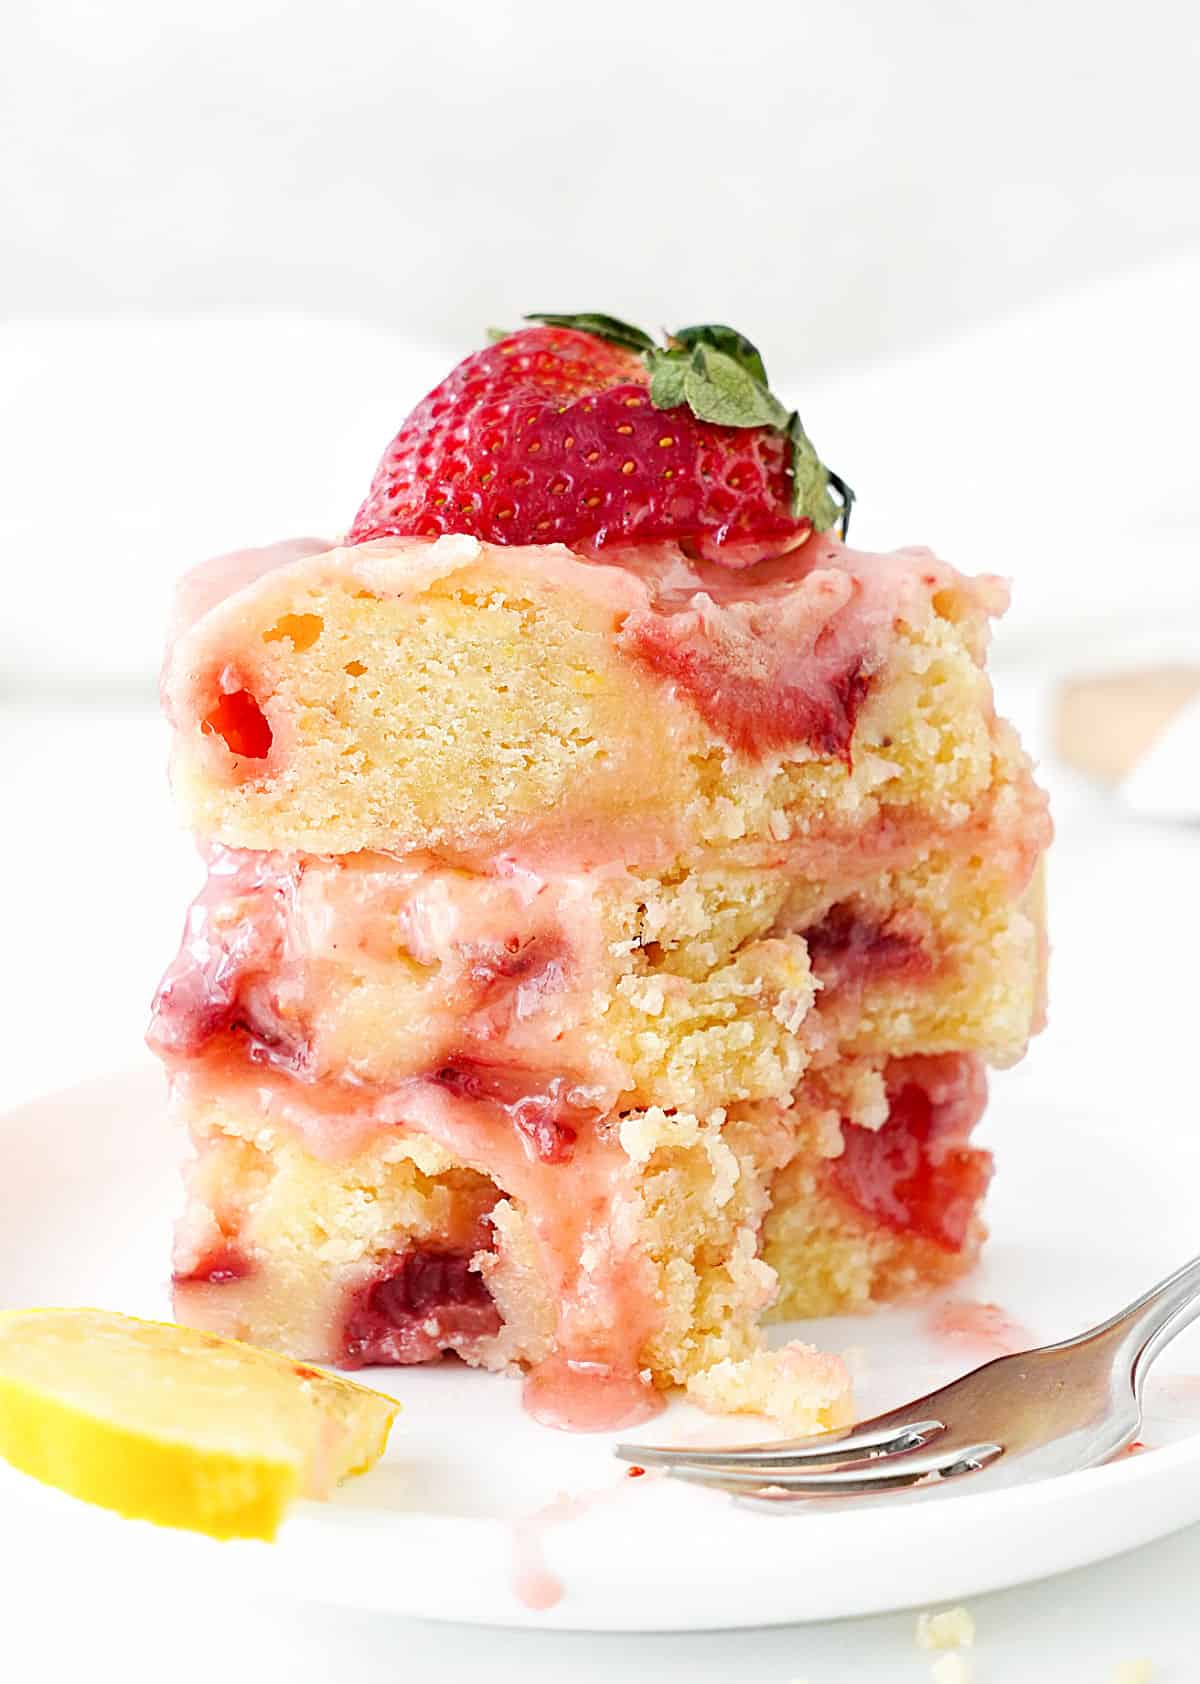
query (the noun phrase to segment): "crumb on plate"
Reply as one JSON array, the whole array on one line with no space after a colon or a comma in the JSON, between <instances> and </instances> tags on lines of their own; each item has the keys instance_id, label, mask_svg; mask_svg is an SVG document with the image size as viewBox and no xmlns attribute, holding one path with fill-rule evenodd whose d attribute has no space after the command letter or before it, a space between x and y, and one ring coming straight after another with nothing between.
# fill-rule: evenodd
<instances>
[{"instance_id":1,"label":"crumb on plate","mask_svg":"<svg viewBox=\"0 0 1200 1684\"><path fill-rule=\"evenodd\" d=\"M926 1650L950 1650L972 1646L975 1638L975 1621L966 1607L959 1606L939 1612L922 1612L917 1618L916 1639L919 1647Z\"/></svg>"},{"instance_id":2,"label":"crumb on plate","mask_svg":"<svg viewBox=\"0 0 1200 1684\"><path fill-rule=\"evenodd\" d=\"M686 1388L690 1400L715 1413L751 1413L765 1415L794 1435L809 1435L846 1425L851 1417L851 1388L848 1370L840 1357L817 1351L814 1347L795 1341L774 1350L759 1350L743 1360L724 1359L688 1378Z\"/></svg>"}]
</instances>

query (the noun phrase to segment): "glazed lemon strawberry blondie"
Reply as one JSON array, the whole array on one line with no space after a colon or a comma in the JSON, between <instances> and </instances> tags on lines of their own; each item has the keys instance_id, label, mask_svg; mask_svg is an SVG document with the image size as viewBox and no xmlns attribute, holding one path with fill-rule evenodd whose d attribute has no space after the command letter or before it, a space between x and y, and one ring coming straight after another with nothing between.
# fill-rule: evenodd
<instances>
[{"instance_id":1,"label":"glazed lemon strawberry blondie","mask_svg":"<svg viewBox=\"0 0 1200 1684\"><path fill-rule=\"evenodd\" d=\"M1014 733L996 716L984 667L988 620L1005 605L999 581L966 578L924 549L864 554L843 540L851 495L769 390L754 346L721 326L684 330L661 347L608 316L544 319L467 358L404 422L346 539L301 541L208 563L184 582L164 679L176 793L207 857L208 876L157 998L151 1035L194 1147L175 1255L176 1313L186 1322L332 1364L420 1363L450 1352L479 1367L525 1371L527 1403L541 1419L584 1427L631 1422L678 1384L712 1407L750 1408L785 1380L792 1426L834 1425L848 1409L848 1379L839 1360L794 1345L774 1367L762 1358L762 1319L857 1309L956 1277L977 1255L991 1158L970 1141L985 1100L984 1066L1018 1059L1042 1012L1043 936L1035 885L1049 821Z\"/></svg>"}]
</instances>

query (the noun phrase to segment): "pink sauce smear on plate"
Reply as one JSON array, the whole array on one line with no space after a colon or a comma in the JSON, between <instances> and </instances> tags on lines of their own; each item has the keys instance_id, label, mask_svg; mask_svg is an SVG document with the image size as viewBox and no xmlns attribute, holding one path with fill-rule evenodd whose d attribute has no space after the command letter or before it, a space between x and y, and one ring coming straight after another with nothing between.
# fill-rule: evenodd
<instances>
[{"instance_id":1,"label":"pink sauce smear on plate","mask_svg":"<svg viewBox=\"0 0 1200 1684\"><path fill-rule=\"evenodd\" d=\"M1030 1330L995 1303L975 1300L960 1299L947 1301L932 1313L928 1330L937 1338L967 1347L976 1352L995 1357L1033 1348L1040 1342Z\"/></svg>"},{"instance_id":2,"label":"pink sauce smear on plate","mask_svg":"<svg viewBox=\"0 0 1200 1684\"><path fill-rule=\"evenodd\" d=\"M575 1494L561 1492L554 1500L512 1522L512 1587L517 1598L526 1608L543 1612L557 1605L567 1593L563 1581L548 1565L544 1552L544 1540L547 1533L556 1527L581 1518L596 1508L622 1497L630 1490L661 1476L648 1475L646 1469L630 1467L614 1483Z\"/></svg>"}]
</instances>

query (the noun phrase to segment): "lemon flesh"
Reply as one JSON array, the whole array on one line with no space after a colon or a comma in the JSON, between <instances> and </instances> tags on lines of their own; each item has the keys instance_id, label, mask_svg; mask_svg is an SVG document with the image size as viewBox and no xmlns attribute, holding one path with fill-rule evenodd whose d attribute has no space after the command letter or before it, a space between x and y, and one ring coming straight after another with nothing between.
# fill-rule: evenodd
<instances>
[{"instance_id":1,"label":"lemon flesh","mask_svg":"<svg viewBox=\"0 0 1200 1684\"><path fill-rule=\"evenodd\" d=\"M192 1529L217 1538L273 1538L288 1504L299 1495L326 1497L339 1480L367 1470L382 1454L399 1405L393 1399L303 1363L198 1330L99 1310L44 1308L0 1313L0 1456L24 1473L85 1501L166 1526Z\"/></svg>"}]
</instances>

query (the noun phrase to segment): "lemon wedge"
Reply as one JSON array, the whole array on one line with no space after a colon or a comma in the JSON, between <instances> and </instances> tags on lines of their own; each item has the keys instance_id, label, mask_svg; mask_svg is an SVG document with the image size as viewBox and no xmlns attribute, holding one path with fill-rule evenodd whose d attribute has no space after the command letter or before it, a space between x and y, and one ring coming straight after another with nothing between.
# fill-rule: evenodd
<instances>
[{"instance_id":1,"label":"lemon wedge","mask_svg":"<svg viewBox=\"0 0 1200 1684\"><path fill-rule=\"evenodd\" d=\"M85 1501L166 1526L191 1529L218 1538L273 1538L289 1502L299 1495L326 1497L338 1481L366 1470L381 1456L399 1405L387 1396L282 1356L190 1328L95 1309L44 1308L0 1313L0 1456L25 1473Z\"/></svg>"}]
</instances>

